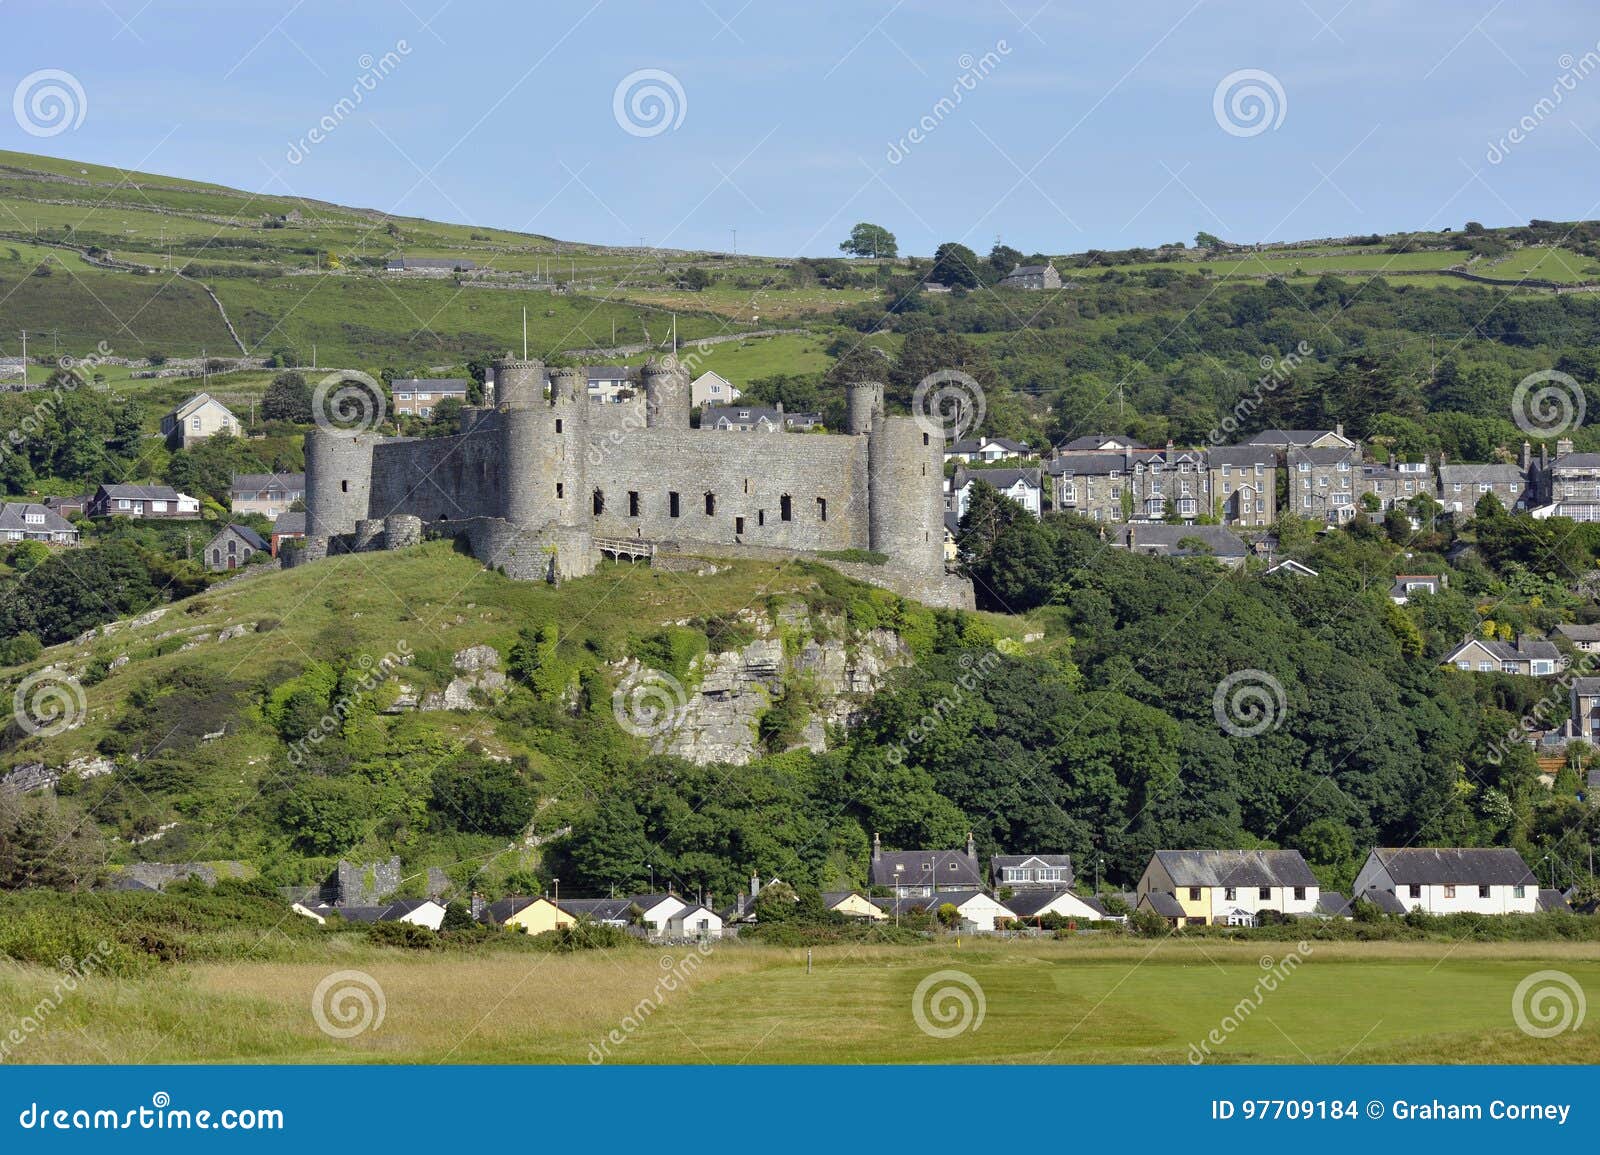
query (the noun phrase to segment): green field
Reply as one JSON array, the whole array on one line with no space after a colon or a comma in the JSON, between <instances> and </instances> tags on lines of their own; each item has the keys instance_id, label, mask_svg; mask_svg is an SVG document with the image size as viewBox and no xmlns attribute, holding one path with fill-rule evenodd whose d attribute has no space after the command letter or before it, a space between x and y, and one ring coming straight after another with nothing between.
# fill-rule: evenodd
<instances>
[{"instance_id":1,"label":"green field","mask_svg":"<svg viewBox=\"0 0 1600 1155\"><path fill-rule=\"evenodd\" d=\"M1280 969L1293 943L1161 940L963 942L926 946L818 947L808 974L805 950L728 943L708 948L662 947L570 955L503 952L471 957L378 950L343 935L315 962L191 966L135 980L94 979L73 995L12 1056L16 1062L308 1062L948 1063L1188 1063L1210 1035L1211 1063L1593 1063L1600 1059L1600 1026L1591 1017L1577 1029L1543 1040L1522 1033L1512 1017L1513 991L1534 970L1560 969L1591 991L1600 989L1600 958L1591 944L1314 944L1273 991L1257 989L1268 957ZM312 991L333 970L362 970L381 986L385 1016L379 1027L344 1041L323 1035L311 1016ZM912 1003L919 984L936 972L954 970L981 989L984 1013L977 1027L940 1039L918 1029ZM49 992L50 975L36 968L0 969L0 1008L9 1022ZM663 992L661 979L671 973L683 980Z\"/></svg>"}]
</instances>

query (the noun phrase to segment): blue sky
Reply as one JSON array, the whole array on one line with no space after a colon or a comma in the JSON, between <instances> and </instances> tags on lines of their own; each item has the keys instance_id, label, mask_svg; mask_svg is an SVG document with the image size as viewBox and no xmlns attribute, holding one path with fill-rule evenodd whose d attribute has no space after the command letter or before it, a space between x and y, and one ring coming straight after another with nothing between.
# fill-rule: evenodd
<instances>
[{"instance_id":1,"label":"blue sky","mask_svg":"<svg viewBox=\"0 0 1600 1155\"><path fill-rule=\"evenodd\" d=\"M782 4L759 0L472 2L0 0L3 92L43 69L68 71L84 92L83 122L48 138L27 134L15 116L0 117L0 146L454 221L530 230L576 241L728 249L782 256L829 254L858 219L886 224L911 254L955 238L985 252L997 236L1025 251L1074 251L1190 240L1200 228L1241 242L1600 214L1600 10L1575 2L1394 3L1334 0L1093 4L1032 0L878 0ZM614 98L625 76L665 72L671 123L619 123ZM1264 122L1214 107L1223 79L1250 69L1271 107ZM347 114L335 108L388 53L391 63ZM320 142L298 147L324 117L336 123Z\"/></svg>"}]
</instances>

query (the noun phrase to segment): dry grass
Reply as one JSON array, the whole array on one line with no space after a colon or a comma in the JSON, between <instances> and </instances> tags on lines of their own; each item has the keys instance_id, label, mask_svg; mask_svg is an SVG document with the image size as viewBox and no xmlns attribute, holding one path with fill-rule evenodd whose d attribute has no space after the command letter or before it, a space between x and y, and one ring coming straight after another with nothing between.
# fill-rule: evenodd
<instances>
[{"instance_id":1,"label":"dry grass","mask_svg":"<svg viewBox=\"0 0 1600 1155\"><path fill-rule=\"evenodd\" d=\"M682 948L562 955L409 955L352 944L347 956L309 963L191 967L136 981L94 980L65 998L9 1057L18 1062L720 1062L1188 1062L1191 1049L1249 998L1264 972L1262 957L1281 962L1296 947L1290 943L1180 941L967 942L957 946L818 948L808 975L804 951L728 943L701 954ZM1534 1039L1516 1029L1510 997L1521 978L1538 969L1564 970L1590 991L1600 991L1600 951L1592 944L1313 943L1303 965L1229 1031L1210 1062L1594 1062L1600 1059L1600 1026L1593 1022L1552 1039ZM382 988L385 1010L382 1026L346 1040L324 1035L311 1014L312 993L325 977L341 968L364 971ZM912 994L926 975L950 968L972 976L985 995L982 1027L948 1040L919 1031L912 1015ZM0 1010L7 1028L50 991L52 976L35 968L0 970Z\"/></svg>"}]
</instances>

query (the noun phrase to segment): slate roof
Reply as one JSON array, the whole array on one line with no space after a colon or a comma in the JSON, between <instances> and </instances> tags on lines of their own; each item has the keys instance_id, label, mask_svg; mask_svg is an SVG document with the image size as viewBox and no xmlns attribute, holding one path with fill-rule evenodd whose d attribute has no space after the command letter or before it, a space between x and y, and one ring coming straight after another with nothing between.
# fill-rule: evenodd
<instances>
[{"instance_id":1,"label":"slate roof","mask_svg":"<svg viewBox=\"0 0 1600 1155\"><path fill-rule=\"evenodd\" d=\"M1041 488L1041 477L1039 468L992 468L994 469L958 470L954 480L954 489L959 490L972 481L981 480L1000 490L1009 489L1020 481L1032 488Z\"/></svg>"},{"instance_id":2,"label":"slate roof","mask_svg":"<svg viewBox=\"0 0 1600 1155\"><path fill-rule=\"evenodd\" d=\"M306 474L302 473L272 473L234 474L229 491L236 496L242 493L252 494L275 486L290 492L304 492L306 483Z\"/></svg>"},{"instance_id":3,"label":"slate roof","mask_svg":"<svg viewBox=\"0 0 1600 1155\"><path fill-rule=\"evenodd\" d=\"M617 921L626 921L628 912L635 900L631 898L569 899L562 900L559 905L561 909L576 917L586 917L598 922Z\"/></svg>"},{"instance_id":4,"label":"slate roof","mask_svg":"<svg viewBox=\"0 0 1600 1155\"><path fill-rule=\"evenodd\" d=\"M1561 654L1554 643L1541 639L1518 639L1510 642L1479 638L1470 638L1457 647L1445 661L1452 660L1455 654L1475 641L1499 661L1518 661L1530 659L1558 660Z\"/></svg>"},{"instance_id":5,"label":"slate roof","mask_svg":"<svg viewBox=\"0 0 1600 1155\"><path fill-rule=\"evenodd\" d=\"M1116 471L1126 472L1128 459L1121 452L1089 453L1074 453L1068 457L1053 457L1046 465L1047 472L1051 475L1077 474L1101 476Z\"/></svg>"},{"instance_id":6,"label":"slate roof","mask_svg":"<svg viewBox=\"0 0 1600 1155\"><path fill-rule=\"evenodd\" d=\"M733 426L754 425L764 418L773 425L779 427L794 425L802 426L819 424L822 414L796 411L784 411L771 407L735 404L724 406L707 406L703 411L702 428L714 428L722 417L726 417Z\"/></svg>"},{"instance_id":7,"label":"slate roof","mask_svg":"<svg viewBox=\"0 0 1600 1155\"><path fill-rule=\"evenodd\" d=\"M77 533L76 527L53 510L41 504L33 503L8 503L0 507L0 531L9 531L63 533ZM25 517L30 514L43 516L42 522L28 522Z\"/></svg>"},{"instance_id":8,"label":"slate roof","mask_svg":"<svg viewBox=\"0 0 1600 1155\"><path fill-rule=\"evenodd\" d=\"M1441 485L1486 483L1498 485L1527 485L1527 478L1523 469L1516 464L1474 463L1442 464L1437 467Z\"/></svg>"},{"instance_id":9,"label":"slate roof","mask_svg":"<svg viewBox=\"0 0 1600 1155\"><path fill-rule=\"evenodd\" d=\"M1008 903L1003 903L980 888L936 892L932 895L878 898L872 901L888 914L907 914L916 908L932 913L947 903L959 908L976 897L989 898L1008 911L1012 909Z\"/></svg>"},{"instance_id":10,"label":"slate roof","mask_svg":"<svg viewBox=\"0 0 1600 1155\"><path fill-rule=\"evenodd\" d=\"M1145 896L1142 902L1146 904L1158 914L1164 917L1173 918L1180 918L1185 917L1185 910L1175 897L1164 892L1150 891Z\"/></svg>"},{"instance_id":11,"label":"slate roof","mask_svg":"<svg viewBox=\"0 0 1600 1155\"><path fill-rule=\"evenodd\" d=\"M157 500L178 501L179 493L170 486L158 485L141 485L114 483L102 485L100 489L109 497L115 499Z\"/></svg>"},{"instance_id":12,"label":"slate roof","mask_svg":"<svg viewBox=\"0 0 1600 1155\"><path fill-rule=\"evenodd\" d=\"M672 901L683 902L676 896L666 892L631 896L627 901L638 906L647 913L666 902Z\"/></svg>"},{"instance_id":13,"label":"slate roof","mask_svg":"<svg viewBox=\"0 0 1600 1155\"><path fill-rule=\"evenodd\" d=\"M1129 447L1137 449L1148 448L1130 438L1118 435L1094 434L1075 438L1056 447L1056 451L1072 453L1091 451L1110 451L1107 443L1116 443L1117 447Z\"/></svg>"},{"instance_id":14,"label":"slate roof","mask_svg":"<svg viewBox=\"0 0 1600 1155\"><path fill-rule=\"evenodd\" d=\"M1572 688L1575 694L1580 696L1591 695L1600 695L1600 677L1580 677L1572 680ZM1594 764L1600 767L1600 762Z\"/></svg>"},{"instance_id":15,"label":"slate roof","mask_svg":"<svg viewBox=\"0 0 1600 1155\"><path fill-rule=\"evenodd\" d=\"M1264 430L1250 438L1247 444L1254 445L1266 445L1284 447L1309 446L1313 441L1337 432L1329 429L1315 430L1289 430L1275 428Z\"/></svg>"},{"instance_id":16,"label":"slate roof","mask_svg":"<svg viewBox=\"0 0 1600 1155\"><path fill-rule=\"evenodd\" d=\"M1001 868L1017 867L1036 862L1044 866L1064 868L1071 871L1071 857L1066 854L1026 854L1000 855L996 854L990 858L991 873Z\"/></svg>"},{"instance_id":17,"label":"slate roof","mask_svg":"<svg viewBox=\"0 0 1600 1155\"><path fill-rule=\"evenodd\" d=\"M1335 465L1342 461L1351 461L1355 459L1356 450L1351 447L1310 448L1295 447L1290 450L1288 459L1291 465L1304 461L1316 466L1324 466Z\"/></svg>"},{"instance_id":18,"label":"slate roof","mask_svg":"<svg viewBox=\"0 0 1600 1155\"><path fill-rule=\"evenodd\" d=\"M1001 437L984 437L959 440L955 442L944 451L947 456L960 453L977 453L986 445L994 445L1004 449L1014 455L1023 455L1029 451L1028 444Z\"/></svg>"},{"instance_id":19,"label":"slate roof","mask_svg":"<svg viewBox=\"0 0 1600 1155\"><path fill-rule=\"evenodd\" d=\"M1286 887L1317 887L1317 880L1299 853L1291 850L1173 850L1156 852L1154 856L1176 886L1227 887L1271 886Z\"/></svg>"},{"instance_id":20,"label":"slate roof","mask_svg":"<svg viewBox=\"0 0 1600 1155\"><path fill-rule=\"evenodd\" d=\"M947 512L943 514L945 528L953 535L959 535L959 516L953 512Z\"/></svg>"},{"instance_id":21,"label":"slate roof","mask_svg":"<svg viewBox=\"0 0 1600 1155\"><path fill-rule=\"evenodd\" d=\"M1568 900L1560 890L1545 888L1540 888L1538 895L1538 904L1537 909L1542 912L1555 911L1568 911L1572 909Z\"/></svg>"},{"instance_id":22,"label":"slate roof","mask_svg":"<svg viewBox=\"0 0 1600 1155\"><path fill-rule=\"evenodd\" d=\"M977 862L962 850L915 850L894 852L882 852L870 863L870 883L874 886L950 886L982 888L983 880ZM897 873L894 869L897 863L904 869Z\"/></svg>"},{"instance_id":23,"label":"slate roof","mask_svg":"<svg viewBox=\"0 0 1600 1155\"><path fill-rule=\"evenodd\" d=\"M1007 276L1007 280L1011 277L1028 276L1041 276L1054 266L1048 265L1017 265Z\"/></svg>"},{"instance_id":24,"label":"slate roof","mask_svg":"<svg viewBox=\"0 0 1600 1155\"><path fill-rule=\"evenodd\" d=\"M1600 623L1592 624L1574 624L1564 623L1555 627L1558 633L1575 643L1595 643L1600 642Z\"/></svg>"},{"instance_id":25,"label":"slate roof","mask_svg":"<svg viewBox=\"0 0 1600 1155\"><path fill-rule=\"evenodd\" d=\"M825 907L832 909L844 901L852 897L861 897L871 904L881 909L884 900L871 898L861 894L857 891L834 891L821 893Z\"/></svg>"},{"instance_id":26,"label":"slate roof","mask_svg":"<svg viewBox=\"0 0 1600 1155\"><path fill-rule=\"evenodd\" d=\"M425 379L405 378L391 380L391 391L440 393L465 396L470 382L466 379Z\"/></svg>"},{"instance_id":27,"label":"slate roof","mask_svg":"<svg viewBox=\"0 0 1600 1155\"><path fill-rule=\"evenodd\" d=\"M1207 459L1212 466L1226 465L1240 467L1257 465L1276 466L1276 452L1272 447L1257 445L1216 446L1207 451Z\"/></svg>"},{"instance_id":28,"label":"slate roof","mask_svg":"<svg viewBox=\"0 0 1600 1155\"><path fill-rule=\"evenodd\" d=\"M390 259L387 264L388 270L423 269L446 269L453 270L459 268L465 271L475 270L477 266L474 261L457 258L429 258L401 257Z\"/></svg>"},{"instance_id":29,"label":"slate roof","mask_svg":"<svg viewBox=\"0 0 1600 1155\"><path fill-rule=\"evenodd\" d=\"M167 416L173 420L180 421L185 419L196 410L216 400L208 393L202 392L193 396L169 412ZM220 402L216 403L227 412L227 407Z\"/></svg>"},{"instance_id":30,"label":"slate roof","mask_svg":"<svg viewBox=\"0 0 1600 1155\"><path fill-rule=\"evenodd\" d=\"M1370 888L1358 897L1374 904L1384 913L1388 914L1401 915L1408 913L1409 908L1391 891L1386 891L1375 888Z\"/></svg>"},{"instance_id":31,"label":"slate roof","mask_svg":"<svg viewBox=\"0 0 1600 1155\"><path fill-rule=\"evenodd\" d=\"M1248 556L1250 552L1244 541L1225 527L1204 525L1175 525L1141 523L1135 526L1121 525L1113 530L1112 543L1118 547L1165 553L1180 553L1178 542L1190 538L1204 542L1210 549L1213 556L1224 558L1242 558ZM1128 547L1129 529L1133 530L1133 545Z\"/></svg>"},{"instance_id":32,"label":"slate roof","mask_svg":"<svg viewBox=\"0 0 1600 1155\"><path fill-rule=\"evenodd\" d=\"M1559 472L1565 468L1572 468L1591 469L1600 468L1600 453L1573 453L1558 457L1551 464L1552 472Z\"/></svg>"},{"instance_id":33,"label":"slate roof","mask_svg":"<svg viewBox=\"0 0 1600 1155\"><path fill-rule=\"evenodd\" d=\"M1377 856L1395 885L1436 885L1464 883L1482 885L1537 885L1537 879L1516 850L1507 848L1376 848L1371 852Z\"/></svg>"},{"instance_id":34,"label":"slate roof","mask_svg":"<svg viewBox=\"0 0 1600 1155\"><path fill-rule=\"evenodd\" d=\"M432 901L427 899L399 899L386 904L338 907L337 911L347 921L366 923L397 921Z\"/></svg>"},{"instance_id":35,"label":"slate roof","mask_svg":"<svg viewBox=\"0 0 1600 1155\"><path fill-rule=\"evenodd\" d=\"M1096 898L1079 895L1064 886L1056 888L1039 888L1018 890L1004 904L1007 908L1020 917L1032 917L1063 895L1068 894L1093 910L1102 917L1107 917L1105 909Z\"/></svg>"},{"instance_id":36,"label":"slate roof","mask_svg":"<svg viewBox=\"0 0 1600 1155\"><path fill-rule=\"evenodd\" d=\"M1326 917L1348 917L1351 913L1351 902L1341 894L1333 891L1320 891L1315 910L1317 914Z\"/></svg>"},{"instance_id":37,"label":"slate roof","mask_svg":"<svg viewBox=\"0 0 1600 1155\"><path fill-rule=\"evenodd\" d=\"M249 545L253 548L259 550L269 550L269 544L254 530L246 526L231 523L216 535L220 537L232 530Z\"/></svg>"},{"instance_id":38,"label":"slate roof","mask_svg":"<svg viewBox=\"0 0 1600 1155\"><path fill-rule=\"evenodd\" d=\"M274 521L273 530L274 534L304 534L306 530L306 513L302 511L281 513Z\"/></svg>"},{"instance_id":39,"label":"slate roof","mask_svg":"<svg viewBox=\"0 0 1600 1155\"><path fill-rule=\"evenodd\" d=\"M480 914L480 921L491 922L495 924L501 924L511 917L525 909L541 901L547 901L538 896L532 897L507 897L488 904Z\"/></svg>"}]
</instances>

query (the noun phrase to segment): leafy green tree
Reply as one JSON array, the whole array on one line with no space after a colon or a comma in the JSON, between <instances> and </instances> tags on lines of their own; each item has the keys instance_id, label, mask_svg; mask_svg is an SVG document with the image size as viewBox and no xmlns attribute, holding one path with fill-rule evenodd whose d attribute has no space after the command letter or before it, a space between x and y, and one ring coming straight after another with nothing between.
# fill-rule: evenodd
<instances>
[{"instance_id":1,"label":"leafy green tree","mask_svg":"<svg viewBox=\"0 0 1600 1155\"><path fill-rule=\"evenodd\" d=\"M928 280L951 287L977 288L983 283L979 272L980 268L986 268L971 248L956 242L947 242L939 246L935 254L933 266Z\"/></svg>"},{"instance_id":2,"label":"leafy green tree","mask_svg":"<svg viewBox=\"0 0 1600 1155\"><path fill-rule=\"evenodd\" d=\"M261 406L261 414L264 420L308 424L313 420L312 405L313 396L311 388L302 374L292 370L277 374L263 395Z\"/></svg>"},{"instance_id":3,"label":"leafy green tree","mask_svg":"<svg viewBox=\"0 0 1600 1155\"><path fill-rule=\"evenodd\" d=\"M855 257L892 258L899 256L895 235L881 226L862 221L853 227L849 237L838 246L841 251Z\"/></svg>"}]
</instances>

